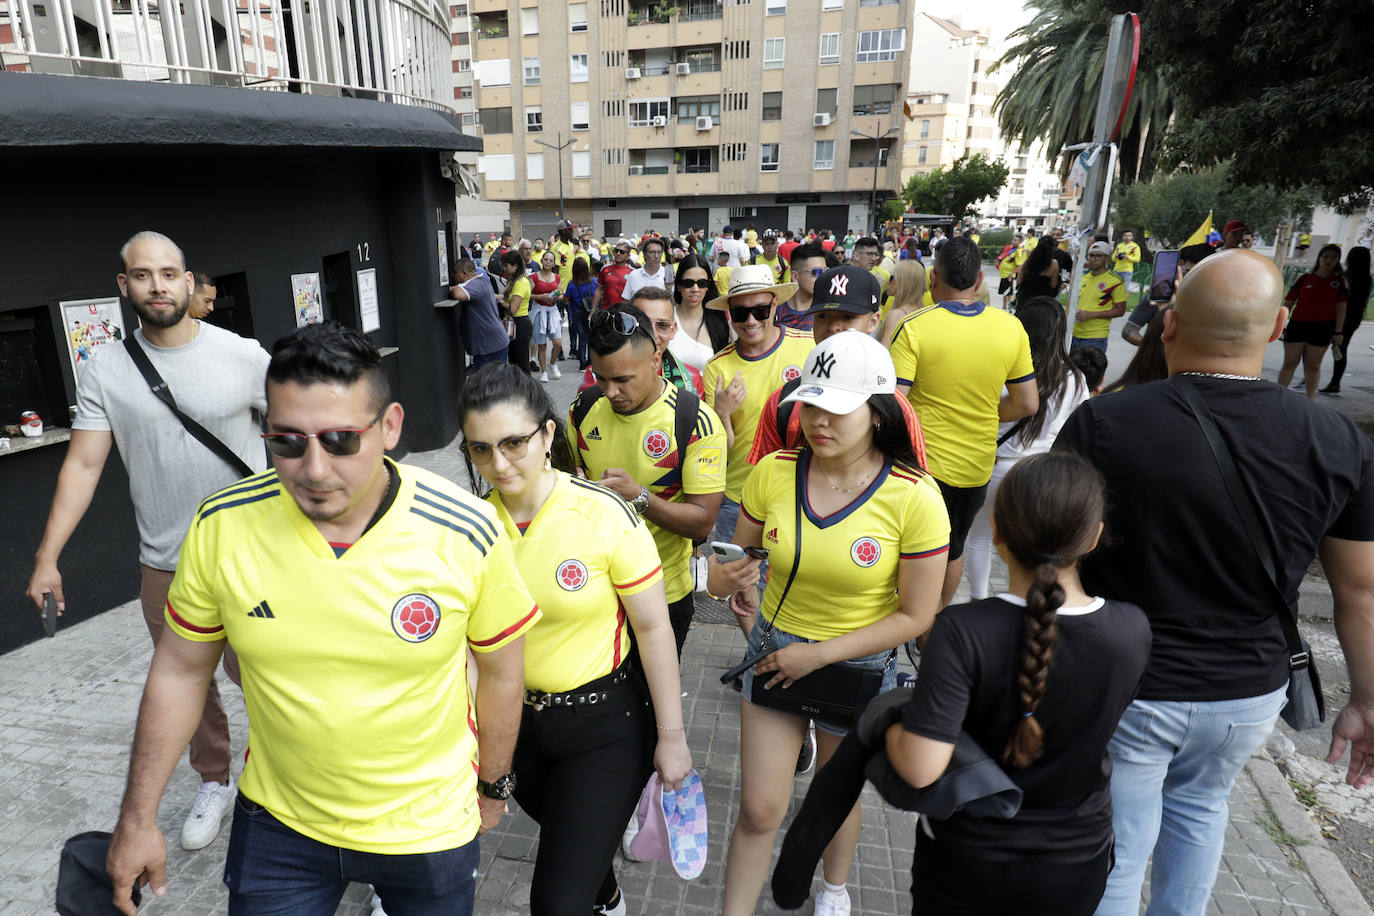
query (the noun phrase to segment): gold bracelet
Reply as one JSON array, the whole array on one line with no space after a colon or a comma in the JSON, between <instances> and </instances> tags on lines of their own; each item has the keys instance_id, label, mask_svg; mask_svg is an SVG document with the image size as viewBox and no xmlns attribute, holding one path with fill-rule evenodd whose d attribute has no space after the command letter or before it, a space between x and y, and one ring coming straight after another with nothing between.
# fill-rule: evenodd
<instances>
[{"instance_id":1,"label":"gold bracelet","mask_svg":"<svg viewBox=\"0 0 1374 916\"><path fill-rule=\"evenodd\" d=\"M660 725L656 725L657 730L670 731L674 731L679 732L684 731L684 726L672 727Z\"/></svg>"},{"instance_id":2,"label":"gold bracelet","mask_svg":"<svg viewBox=\"0 0 1374 916\"><path fill-rule=\"evenodd\" d=\"M720 596L713 594L708 589L707 594L710 599L721 602L727 602L733 593Z\"/></svg>"}]
</instances>

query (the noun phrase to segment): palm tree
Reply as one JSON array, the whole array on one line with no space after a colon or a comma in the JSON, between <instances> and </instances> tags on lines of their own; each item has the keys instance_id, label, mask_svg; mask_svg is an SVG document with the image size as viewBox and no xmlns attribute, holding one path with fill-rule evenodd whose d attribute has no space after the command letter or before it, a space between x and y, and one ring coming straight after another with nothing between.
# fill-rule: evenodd
<instances>
[{"instance_id":1,"label":"palm tree","mask_svg":"<svg viewBox=\"0 0 1374 916\"><path fill-rule=\"evenodd\" d=\"M996 65L1013 74L993 104L1003 136L1027 144L1035 140L1044 141L1052 161L1060 159L1061 147L1090 139L1092 131L1113 9L1097 0L1028 0L1028 6L1038 10L1031 21L1008 36L1013 43ZM1175 106L1157 66L1149 59L1146 42L1142 44L1135 84L1119 140L1121 176L1126 183L1148 179L1154 174L1156 153ZM1060 169L1065 176L1073 160L1065 156Z\"/></svg>"}]
</instances>

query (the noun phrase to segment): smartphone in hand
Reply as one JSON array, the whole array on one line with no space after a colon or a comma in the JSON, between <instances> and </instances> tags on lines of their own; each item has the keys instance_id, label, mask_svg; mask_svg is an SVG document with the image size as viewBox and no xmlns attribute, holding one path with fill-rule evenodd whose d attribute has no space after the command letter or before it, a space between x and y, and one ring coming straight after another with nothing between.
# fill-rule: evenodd
<instances>
[{"instance_id":1,"label":"smartphone in hand","mask_svg":"<svg viewBox=\"0 0 1374 916\"><path fill-rule=\"evenodd\" d=\"M710 541L707 545L719 563L727 563L750 558L763 560L767 559L769 552L767 548L759 547L742 547L732 543L720 541Z\"/></svg>"},{"instance_id":2,"label":"smartphone in hand","mask_svg":"<svg viewBox=\"0 0 1374 916\"><path fill-rule=\"evenodd\" d=\"M55 637L57 622L57 604L54 592L49 591L44 594L44 603L41 618L45 634L49 637Z\"/></svg>"},{"instance_id":3,"label":"smartphone in hand","mask_svg":"<svg viewBox=\"0 0 1374 916\"><path fill-rule=\"evenodd\" d=\"M1162 250L1155 255L1153 267L1153 276L1149 293L1149 302L1160 303L1168 302L1175 294L1176 280L1179 266L1180 254L1179 250Z\"/></svg>"}]
</instances>

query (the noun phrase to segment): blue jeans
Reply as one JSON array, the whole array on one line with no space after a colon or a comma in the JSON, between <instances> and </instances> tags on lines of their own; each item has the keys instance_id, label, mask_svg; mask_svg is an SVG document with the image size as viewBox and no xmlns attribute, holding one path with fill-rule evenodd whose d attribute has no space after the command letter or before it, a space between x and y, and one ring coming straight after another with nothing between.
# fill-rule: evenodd
<instances>
[{"instance_id":1,"label":"blue jeans","mask_svg":"<svg viewBox=\"0 0 1374 916\"><path fill-rule=\"evenodd\" d=\"M1132 280L1133 274L1133 270L1129 270L1125 271L1114 271L1123 281L1127 285L1127 289L1129 292L1129 285Z\"/></svg>"},{"instance_id":2,"label":"blue jeans","mask_svg":"<svg viewBox=\"0 0 1374 916\"><path fill-rule=\"evenodd\" d=\"M589 320L587 314L574 307L569 308L569 322L570 342L573 354L578 360L579 368L584 369L589 365L588 353L589 333Z\"/></svg>"},{"instance_id":3,"label":"blue jeans","mask_svg":"<svg viewBox=\"0 0 1374 916\"><path fill-rule=\"evenodd\" d=\"M1107 340L1105 337L1101 338L1081 338L1076 336L1072 338L1071 347L1071 351L1083 347L1096 347L1105 353L1107 350Z\"/></svg>"},{"instance_id":4,"label":"blue jeans","mask_svg":"<svg viewBox=\"0 0 1374 916\"><path fill-rule=\"evenodd\" d=\"M724 495L720 506L711 539L726 542L732 541L737 524L740 508L739 503Z\"/></svg>"},{"instance_id":5,"label":"blue jeans","mask_svg":"<svg viewBox=\"0 0 1374 916\"><path fill-rule=\"evenodd\" d=\"M1146 916L1201 916L1207 908L1220 861L1229 814L1228 801L1236 775L1270 733L1285 702L1286 687L1258 697L1212 702L1134 701L1127 709L1109 745L1113 766L1111 785L1116 862L1097 912L1098 916L1137 916L1144 873L1152 852L1151 897Z\"/></svg>"},{"instance_id":6,"label":"blue jeans","mask_svg":"<svg viewBox=\"0 0 1374 916\"><path fill-rule=\"evenodd\" d=\"M474 370L488 364L495 363L505 363L508 359L509 344L489 353L479 354L472 356L470 368Z\"/></svg>"},{"instance_id":7,"label":"blue jeans","mask_svg":"<svg viewBox=\"0 0 1374 916\"><path fill-rule=\"evenodd\" d=\"M426 853L392 855L362 852L331 846L300 834L240 794L236 800L223 881L230 891L229 916L333 916L349 882L372 884L389 916L426 916L437 913L472 916L479 850L477 838L455 849Z\"/></svg>"}]
</instances>

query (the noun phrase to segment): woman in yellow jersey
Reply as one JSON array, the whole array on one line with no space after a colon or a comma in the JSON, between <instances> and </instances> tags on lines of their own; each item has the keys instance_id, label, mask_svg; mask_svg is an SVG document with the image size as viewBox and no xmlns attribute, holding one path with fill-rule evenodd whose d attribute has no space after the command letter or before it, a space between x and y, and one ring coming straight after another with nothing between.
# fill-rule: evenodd
<instances>
[{"instance_id":1,"label":"woman in yellow jersey","mask_svg":"<svg viewBox=\"0 0 1374 916\"><path fill-rule=\"evenodd\" d=\"M918 260L900 260L887 288L888 298L888 308L878 339L886 346L890 346L892 337L902 320L917 309L932 303L928 302L927 281L925 268Z\"/></svg>"},{"instance_id":2,"label":"woman in yellow jersey","mask_svg":"<svg viewBox=\"0 0 1374 916\"><path fill-rule=\"evenodd\" d=\"M533 324L530 314L532 284L527 274L524 260L519 250L511 250L502 255L501 262L507 285L505 293L505 313L513 320L514 336L511 343L509 360L511 364L524 368L530 365Z\"/></svg>"},{"instance_id":3,"label":"woman in yellow jersey","mask_svg":"<svg viewBox=\"0 0 1374 916\"><path fill-rule=\"evenodd\" d=\"M678 789L692 766L683 728L680 677L658 554L651 534L627 501L608 489L570 475L572 457L550 399L529 374L513 366L492 364L471 375L460 394L458 408L467 458L494 489L488 496L513 543L520 572L544 616L525 637L525 702L514 759L515 799L540 824L540 838L531 888L530 912L539 916L626 913L612 866L612 857L651 770L656 769L665 786ZM643 672L631 669L631 635L631 626Z\"/></svg>"},{"instance_id":4,"label":"woman in yellow jersey","mask_svg":"<svg viewBox=\"0 0 1374 916\"><path fill-rule=\"evenodd\" d=\"M929 629L936 615L951 531L943 500L933 480L919 470L895 393L895 372L886 348L864 333L851 330L836 334L815 347L808 359L798 389L785 400L799 402L806 447L776 452L761 459L745 485L734 543L769 549L770 573L761 606L755 589L759 560L709 565L709 591L729 595L735 613L757 615L749 639L749 658L766 648L775 650L745 672L741 713L742 799L726 862L724 915L753 914L767 872L775 835L791 800L795 764L807 727L806 714L779 710L769 691L785 692L793 683L822 668L846 667L881 671L884 688L895 685L895 648ZM851 911L845 884L859 834L860 814L857 805L824 853L824 885L817 896L814 913L835 916ZM825 765L836 749L849 723L816 719L818 764Z\"/></svg>"}]
</instances>

